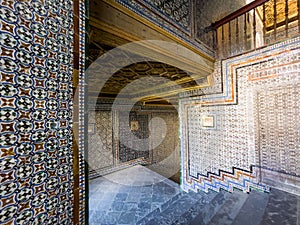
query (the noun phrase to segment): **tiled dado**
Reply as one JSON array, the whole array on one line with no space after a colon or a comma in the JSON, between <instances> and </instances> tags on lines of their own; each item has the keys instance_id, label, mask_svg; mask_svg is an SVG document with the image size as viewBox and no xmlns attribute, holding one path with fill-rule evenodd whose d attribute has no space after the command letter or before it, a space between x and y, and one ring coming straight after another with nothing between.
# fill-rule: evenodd
<instances>
[{"instance_id":1,"label":"tiled dado","mask_svg":"<svg viewBox=\"0 0 300 225\"><path fill-rule=\"evenodd\" d=\"M27 1L1 0L0 9L0 50L1 54L0 59L1 82L0 87L0 146L1 150L0 161L0 224L73 224L74 214L73 210L74 204L73 141L72 122L73 96L73 85L72 76L73 72L74 20L74 5L72 0L47 0L43 1L35 0ZM81 0L81 16L84 12L84 4ZM84 29L80 36L84 40ZM84 178L83 170L81 167L80 172ZM81 181L81 185L84 191L84 187ZM79 195L83 196L81 190ZM81 75L85 74L81 70ZM82 196L80 201L84 201Z\"/></svg>"},{"instance_id":2,"label":"tiled dado","mask_svg":"<svg viewBox=\"0 0 300 225\"><path fill-rule=\"evenodd\" d=\"M148 140L149 133L148 124L151 114L144 112L141 114L135 112L129 113L130 117L128 119L128 114L120 110L114 110L112 111L89 111L89 124L93 126L95 130L89 133L89 154L88 158L89 168L89 173L90 177L93 177L105 174L109 171L117 170L130 165L141 164L147 164L151 163L152 157L152 152L150 148L150 140ZM130 130L127 125L132 123L131 121L138 121L138 128L135 130Z\"/></svg>"},{"instance_id":3,"label":"tiled dado","mask_svg":"<svg viewBox=\"0 0 300 225\"><path fill-rule=\"evenodd\" d=\"M244 55L226 60L218 64L214 76L224 83L220 86L218 81L217 88L206 91L204 88L199 96L192 97L194 93L185 93L181 96L180 105L182 145L181 149L182 157L182 188L187 189L198 189L207 191L209 189L219 190L221 188L231 191L233 187L248 191L252 188L267 190L266 186L262 183L258 174L262 167L258 155L263 154L257 151L259 142L257 133L258 127L256 123L258 116L256 106L259 102L255 96L263 90L271 90L280 86L284 91L288 85L300 83L299 51L300 43L299 37L291 40L252 52ZM285 169L294 168L292 162L297 161L296 155L300 153L298 149L286 153L291 154L287 159ZM215 126L211 128L203 127L202 120L203 115L213 115L215 120ZM274 170L277 159L273 157L263 165L265 169ZM293 113L287 113L284 120L299 124ZM288 129L282 134L289 137ZM292 91L292 99L298 91ZM296 174L290 171L294 176L296 181ZM271 123L275 122L271 118ZM289 180L293 179L292 175Z\"/></svg>"}]
</instances>

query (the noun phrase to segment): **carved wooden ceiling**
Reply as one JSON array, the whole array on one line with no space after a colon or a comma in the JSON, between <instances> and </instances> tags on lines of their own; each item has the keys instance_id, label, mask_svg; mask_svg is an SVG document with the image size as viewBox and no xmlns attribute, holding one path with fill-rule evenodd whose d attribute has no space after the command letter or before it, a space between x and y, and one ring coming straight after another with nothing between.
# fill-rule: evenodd
<instances>
[{"instance_id":1,"label":"carved wooden ceiling","mask_svg":"<svg viewBox=\"0 0 300 225\"><path fill-rule=\"evenodd\" d=\"M88 84L89 99L93 100L98 99L106 101L109 99L115 99L116 97L126 99L134 99L148 105L160 105L165 106L169 104L177 104L177 94L184 90L189 90L199 88L199 84L207 85L208 79L207 77L199 77L195 80L193 76L189 73L173 66L163 63L155 61L149 61L145 59L145 62L133 63L126 67L122 68L112 75L102 84L103 80L97 71L104 71L103 65L98 65L97 69L89 75ZM101 56L107 58L107 62L112 71L114 70L114 65L110 62L116 60L115 55L113 59L108 51L120 45L128 43L127 41L111 34L100 30L94 27L91 27L91 31L89 36L90 40L89 51L89 63L92 64ZM123 53L120 53L119 57L120 59L130 57ZM99 85L103 87L99 91Z\"/></svg>"},{"instance_id":2,"label":"carved wooden ceiling","mask_svg":"<svg viewBox=\"0 0 300 225\"><path fill-rule=\"evenodd\" d=\"M212 85L212 73L214 69L214 59L206 51L198 49L192 44L185 41L137 14L112 1L100 0L91 2L89 14L89 59L90 67L88 68L87 75L88 90L90 105L96 102L111 102L121 98L125 101L130 100L139 101L143 104L177 104L178 94L183 91L198 89Z\"/></svg>"},{"instance_id":3,"label":"carved wooden ceiling","mask_svg":"<svg viewBox=\"0 0 300 225\"><path fill-rule=\"evenodd\" d=\"M148 83L144 83L143 87L142 89L142 84L136 85L132 85L130 90L125 91L128 95L133 94L139 92L147 92L149 87L156 87L160 84L161 80L157 81L157 77L165 78L169 81L173 81L182 87L190 87L196 85L195 81L190 79L189 75L185 72L179 69L160 62L142 62L140 63L136 63L122 69L109 78L103 88L101 93L106 94L114 94L118 93L122 90L129 84L136 80L143 78L147 78Z\"/></svg>"}]
</instances>

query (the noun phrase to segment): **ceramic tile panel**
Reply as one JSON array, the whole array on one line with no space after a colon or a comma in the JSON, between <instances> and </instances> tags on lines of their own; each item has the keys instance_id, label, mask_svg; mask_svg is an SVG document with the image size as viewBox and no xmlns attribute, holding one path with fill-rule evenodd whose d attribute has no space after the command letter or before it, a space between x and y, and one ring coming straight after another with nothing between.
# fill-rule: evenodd
<instances>
[{"instance_id":1,"label":"ceramic tile panel","mask_svg":"<svg viewBox=\"0 0 300 225\"><path fill-rule=\"evenodd\" d=\"M179 97L180 99L189 97L200 96L208 95L212 94L223 93L223 82L224 84L223 77L224 79L223 72L221 66L222 66L222 62L220 61L216 61L214 67L213 79L212 77L214 83L212 86L205 88L201 89L197 89L189 91L187 91L179 93Z\"/></svg>"},{"instance_id":2,"label":"ceramic tile panel","mask_svg":"<svg viewBox=\"0 0 300 225\"><path fill-rule=\"evenodd\" d=\"M188 0L174 0L166 1L158 0L154 1L146 0L133 1L125 0L114 0L118 3L124 6L132 11L142 17L175 36L188 43L194 47L207 54L214 57L214 52L211 47L206 46L200 40L195 40L193 28L194 24L193 17L194 1Z\"/></svg>"},{"instance_id":3,"label":"ceramic tile panel","mask_svg":"<svg viewBox=\"0 0 300 225\"><path fill-rule=\"evenodd\" d=\"M88 134L89 140L89 177L92 178L132 165L141 164L153 164L149 168L167 177L173 177L179 181L180 153L178 139L178 116L175 110L165 110L165 112L154 110L145 109L135 115L131 113L130 120L126 117L126 113L122 113L122 111L116 110L112 112L107 110L112 107L107 107L106 110L89 111L89 126L94 129ZM166 124L167 128L167 132L165 136L160 123L158 126L152 124L149 129L149 121L154 118L161 118ZM131 121L138 121L139 130L133 131L128 130L126 126ZM130 139L131 147L122 142L121 134L123 138ZM127 132L131 132L134 136L131 140ZM138 108L139 104L135 105L137 112L142 109ZM108 105L103 104L103 106L99 105L99 109ZM134 137L139 137L135 141ZM144 139L141 144L140 139ZM148 135L151 133L151 137Z\"/></svg>"},{"instance_id":4,"label":"ceramic tile panel","mask_svg":"<svg viewBox=\"0 0 300 225\"><path fill-rule=\"evenodd\" d=\"M150 20L163 27L165 25L169 26L171 25L175 27L181 31L185 32L190 35L191 29L191 7L192 1L188 0L181 0L177 1L173 0L167 2L159 0L155 1L146 0L136 1L121 0L117 0L117 2L126 6L136 12L146 17ZM154 16L151 18L149 17Z\"/></svg>"},{"instance_id":5,"label":"ceramic tile panel","mask_svg":"<svg viewBox=\"0 0 300 225\"><path fill-rule=\"evenodd\" d=\"M78 71L79 77L78 81L79 81L76 92L78 95L79 110L78 115L78 120L79 124L78 131L78 138L77 142L78 148L78 157L76 157L78 161L79 181L78 193L79 197L78 207L79 211L78 210L79 215L73 215L79 217L79 224L85 224L88 216L86 213L87 211L87 202L86 183L87 183L85 170L87 165L86 159L87 153L86 144L86 116L85 112L86 108L86 51L85 53L86 45L86 17L87 13L86 5L84 0L79 0L78 3L79 7L78 11L79 21L79 35L78 37L79 47L78 51L79 55L78 62L79 60Z\"/></svg>"},{"instance_id":6,"label":"ceramic tile panel","mask_svg":"<svg viewBox=\"0 0 300 225\"><path fill-rule=\"evenodd\" d=\"M256 105L255 110L256 119L255 124L257 128L255 131L256 149L255 147L256 161L260 162L260 176L263 182L268 184L288 191L292 193L299 194L299 186L300 178L299 139L299 110L300 84L295 83L283 86L275 87L269 87L264 90L258 90L255 94L255 101Z\"/></svg>"},{"instance_id":7,"label":"ceramic tile panel","mask_svg":"<svg viewBox=\"0 0 300 225\"><path fill-rule=\"evenodd\" d=\"M160 162L167 158L169 156L175 151L178 144L178 116L177 112L170 112L166 113L160 112L153 112L155 113L151 113L151 117L154 118L161 118L166 123L168 132L167 131L166 136L163 136L164 138L160 145L155 148L154 149L153 156L153 160L156 162ZM161 127L154 127L152 131L153 135L153 139L157 140L161 139L163 134L162 135ZM155 142L155 140L152 141Z\"/></svg>"},{"instance_id":8,"label":"ceramic tile panel","mask_svg":"<svg viewBox=\"0 0 300 225\"><path fill-rule=\"evenodd\" d=\"M299 149L299 124L296 122L300 120L299 112L300 106L299 107L300 91L300 84L296 85L291 85L275 89L273 88L258 92L257 100L259 133L260 157L261 166L267 168L280 172L292 175L300 176L300 163L298 155L300 154Z\"/></svg>"},{"instance_id":9,"label":"ceramic tile panel","mask_svg":"<svg viewBox=\"0 0 300 225\"><path fill-rule=\"evenodd\" d=\"M106 167L114 166L113 143L113 134L112 111L89 111L89 125L93 130L88 135L89 141L88 145L89 151L88 157L89 167L89 171L90 173L94 171L100 170ZM91 121L93 117L95 121ZM93 113L96 115L92 116L92 114Z\"/></svg>"},{"instance_id":10,"label":"ceramic tile panel","mask_svg":"<svg viewBox=\"0 0 300 225\"><path fill-rule=\"evenodd\" d=\"M1 31L0 42L1 55L0 60L1 83L0 88L0 115L1 128L0 144L1 148L0 220L0 224L73 224L73 200L74 194L72 138L72 105L73 85L72 80L73 66L73 1L48 0L42 1L35 0L27 1L1 0L0 13L0 27Z\"/></svg>"},{"instance_id":11,"label":"ceramic tile panel","mask_svg":"<svg viewBox=\"0 0 300 225\"><path fill-rule=\"evenodd\" d=\"M268 190L267 184L287 190L297 192L296 188L299 184L298 171L299 140L297 130L299 130L299 119L297 109L298 105L299 91L298 87L300 82L299 53L300 41L298 37L287 41L220 62L222 73L216 69L214 77L222 77L223 83L222 92L186 97L190 93L185 93L180 101L182 146L181 150L182 158L182 185L184 189L217 190L221 188L231 191L235 187L248 192L252 187L264 191ZM204 127L203 118L207 115L214 116L214 127ZM274 173L275 169L280 177L280 182L266 182L266 180L276 180ZM268 142L261 142L261 137L268 134ZM270 130L270 126L275 128ZM268 133L263 133L261 129ZM288 183L285 187L283 183Z\"/></svg>"},{"instance_id":12,"label":"ceramic tile panel","mask_svg":"<svg viewBox=\"0 0 300 225\"><path fill-rule=\"evenodd\" d=\"M128 113L119 110L118 115L118 143L117 156L116 154L117 159L117 163L124 163L132 161L141 158L146 160L150 160L149 144L149 140L148 115L140 115L135 112L130 112L129 116L128 118ZM137 127L133 127L133 123L135 123Z\"/></svg>"},{"instance_id":13,"label":"ceramic tile panel","mask_svg":"<svg viewBox=\"0 0 300 225\"><path fill-rule=\"evenodd\" d=\"M191 18L191 1L189 0L179 0L175 1L173 0L166 2L161 0L153 1L147 0L143 0L145 1L140 1L141 3L150 8L151 8L151 11L156 13L165 18L168 22L174 24L172 25L177 26L179 27L186 32L190 33L191 31L191 26L190 22Z\"/></svg>"},{"instance_id":14,"label":"ceramic tile panel","mask_svg":"<svg viewBox=\"0 0 300 225\"><path fill-rule=\"evenodd\" d=\"M166 177L173 179L179 183L180 179L180 173L179 175L180 167L180 150L179 146L178 123L178 115L177 111L171 111L167 112L155 112L151 113L151 118L159 118L163 120L166 125L167 132L166 132L165 136L162 127L162 123L157 126L152 126L151 131L152 135L150 141L151 149L153 149L153 164L148 167L152 170ZM161 139L161 142L158 146L157 144Z\"/></svg>"}]
</instances>

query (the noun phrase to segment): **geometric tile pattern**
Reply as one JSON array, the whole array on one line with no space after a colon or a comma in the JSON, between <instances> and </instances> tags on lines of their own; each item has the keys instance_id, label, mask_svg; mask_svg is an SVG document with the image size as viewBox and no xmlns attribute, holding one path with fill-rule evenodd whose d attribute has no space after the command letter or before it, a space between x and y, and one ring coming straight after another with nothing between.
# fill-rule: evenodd
<instances>
[{"instance_id":1,"label":"geometric tile pattern","mask_svg":"<svg viewBox=\"0 0 300 225\"><path fill-rule=\"evenodd\" d=\"M133 161L140 158L144 160L149 160L150 156L149 149L149 136L148 119L148 115L136 115L136 112L130 113L128 119L128 113L120 111L118 114L119 115L118 128L118 149L116 154L116 158L118 163L123 163ZM129 130L129 124L133 122L137 121L138 125L138 130ZM129 142L125 142L126 138L133 136Z\"/></svg>"},{"instance_id":2,"label":"geometric tile pattern","mask_svg":"<svg viewBox=\"0 0 300 225\"><path fill-rule=\"evenodd\" d=\"M151 21L159 22L168 23L178 28L182 31L189 33L191 32L191 26L190 22L191 16L191 0L179 0L175 1L173 0L165 1L159 0L155 1L145 0L144 1L140 0L135 2L131 1L122 0L118 0L118 2L127 6L133 9L139 14L142 13ZM153 13L154 17L150 18Z\"/></svg>"},{"instance_id":3,"label":"geometric tile pattern","mask_svg":"<svg viewBox=\"0 0 300 225\"><path fill-rule=\"evenodd\" d=\"M182 94L180 99L182 144L181 150L182 156L182 180L184 189L197 189L204 190L208 188L216 190L221 187L229 191L233 188L229 184L235 182L243 191L248 191L252 184L258 184L257 188L265 190L258 175L261 166L272 170L276 169L289 174L289 180L296 183L299 168L297 166L297 156L298 148L290 144L298 141L297 133L289 132L290 129L295 130L299 120L294 115L298 115L297 110L299 93L295 87L291 88L291 83L296 84L300 83L299 51L300 41L299 37L290 40L217 63L214 77L223 82L222 86L217 82L218 89L207 90L203 89L198 96L191 92ZM261 100L255 97L260 90L276 88L281 86L280 91L271 92L263 94L265 103L270 101L275 103L268 103L269 108L270 104L277 105L276 109L267 108L269 112L274 111L273 116L268 116L269 124L276 124L276 115L283 118L283 123L288 127L284 128L277 122L277 132L293 141L289 143L290 149L278 165L277 152L271 157L261 156L268 161L261 162L259 155L268 152L268 146L261 154L259 151L259 140L258 131L260 127L256 121L259 115L256 108ZM201 119L203 115L213 115L215 119L215 127L211 128L203 127ZM238 176L239 171L244 171L244 176ZM282 109L285 113L275 112ZM224 176L224 174L232 174L233 176ZM283 142L278 145L283 146ZM284 149L289 148L285 145Z\"/></svg>"},{"instance_id":4,"label":"geometric tile pattern","mask_svg":"<svg viewBox=\"0 0 300 225\"><path fill-rule=\"evenodd\" d=\"M300 127L299 123L300 119L299 109L300 109L299 103L300 95L300 84L296 85L291 85L280 88L273 88L258 92L258 106L259 110L258 121L259 126L260 166L266 168L283 173L298 176L300 177L300 163L299 133Z\"/></svg>"},{"instance_id":5,"label":"geometric tile pattern","mask_svg":"<svg viewBox=\"0 0 300 225\"><path fill-rule=\"evenodd\" d=\"M153 164L149 165L148 168L168 178L172 177L173 180L180 182L180 150L179 146L178 123L178 111L170 111L165 113L159 112L153 112L151 115L152 118L158 117L164 120L167 127L167 131L165 136L161 143L157 146L153 146L155 140L160 140L162 137L161 127L153 126L151 131L152 137L150 141L150 145L153 149Z\"/></svg>"},{"instance_id":6,"label":"geometric tile pattern","mask_svg":"<svg viewBox=\"0 0 300 225\"><path fill-rule=\"evenodd\" d=\"M171 111L167 113L157 112L153 112L151 116L155 118L156 117L162 118L165 122L167 126L168 131L161 144L154 149L153 154L153 160L156 162L161 162L171 155L175 150L176 152L176 148L178 144L178 114L176 111L171 113ZM155 129L153 133L153 136L154 140L159 140L159 136L161 136L160 127L156 127L157 131Z\"/></svg>"},{"instance_id":7,"label":"geometric tile pattern","mask_svg":"<svg viewBox=\"0 0 300 225\"><path fill-rule=\"evenodd\" d=\"M124 112L115 110L111 111L106 111L102 110L89 111L89 124L95 125L95 131L88 134L89 148L88 162L89 166L89 177L98 176L130 165L141 164L148 164L152 161L156 162L149 167L168 178L176 175L176 180L180 180L179 176L180 162L180 154L178 140L178 121L177 112L169 110L165 112L159 112L143 111L142 115L131 113L130 121ZM161 142L157 147L158 140L162 140L162 135L161 126L151 126L151 138L148 140L149 131L148 122L150 118L155 118L158 117L163 119L167 126L168 131ZM138 121L138 130L132 131L128 130L127 124L132 121ZM122 143L125 137L130 140L130 145ZM138 137L137 141L134 137Z\"/></svg>"},{"instance_id":8,"label":"geometric tile pattern","mask_svg":"<svg viewBox=\"0 0 300 225\"><path fill-rule=\"evenodd\" d=\"M251 81L257 81L259 80L273 78L279 76L285 75L288 73L294 73L298 71L299 71L300 65L300 58L299 53L299 49L296 54L296 51L293 56L294 56L296 60L292 59L294 60L292 62L288 62L283 64L273 65L274 61L272 60L259 62L256 66L256 68L248 73L248 80Z\"/></svg>"},{"instance_id":9,"label":"geometric tile pattern","mask_svg":"<svg viewBox=\"0 0 300 225\"><path fill-rule=\"evenodd\" d=\"M89 165L89 172L93 172L90 170L96 170L102 169L106 167L113 166L114 162L113 151L113 136L112 138L113 132L112 115L111 111L89 111L89 123L95 124L95 133L89 134L89 153L88 157L89 157L88 161ZM95 112L95 116L90 115ZM96 118L93 122L91 118Z\"/></svg>"},{"instance_id":10,"label":"geometric tile pattern","mask_svg":"<svg viewBox=\"0 0 300 225\"><path fill-rule=\"evenodd\" d=\"M214 54L213 50L209 47L203 44L198 40L196 41L192 34L193 32L193 20L192 22L193 14L194 2L189 0L170 0L166 1L158 0L154 1L146 0L133 1L123 0L116 0L116 3L123 6L149 22L163 29L174 36L184 41L202 52L204 52L210 56L213 56Z\"/></svg>"},{"instance_id":11,"label":"geometric tile pattern","mask_svg":"<svg viewBox=\"0 0 300 225\"><path fill-rule=\"evenodd\" d=\"M187 191L190 189L203 191L208 192L209 190L213 190L218 192L222 189L227 191L232 192L236 189L238 189L248 193L253 189L261 191L269 192L269 187L265 185L256 182L256 176L252 169L254 167L250 166L251 171L247 171L233 167L232 172L220 170L216 173L207 172L207 175L199 174L196 176L186 175L187 179L185 181L187 182L182 184L182 188Z\"/></svg>"},{"instance_id":12,"label":"geometric tile pattern","mask_svg":"<svg viewBox=\"0 0 300 225\"><path fill-rule=\"evenodd\" d=\"M78 158L79 186L79 202L74 204L78 204L79 212L79 224L85 224L88 216L86 212L87 207L87 203L86 199L87 195L86 188L86 162L85 158L86 154L86 144L85 146L86 141L85 130L87 124L85 118L86 114L85 113L85 100L86 78L85 74L86 68L86 54L85 50L86 46L86 29L85 25L86 23L87 11L86 13L87 8L83 0L78 1L79 7L78 11L79 29L79 44L78 48L79 54L79 76L77 90L79 101L78 120L79 124L78 133L78 138L77 142L78 146Z\"/></svg>"},{"instance_id":13,"label":"geometric tile pattern","mask_svg":"<svg viewBox=\"0 0 300 225\"><path fill-rule=\"evenodd\" d=\"M181 26L179 27L183 29L183 30L190 31L191 27L190 22L190 16L191 12L188 10L192 7L190 6L191 2L188 0L178 0L176 1L172 0L167 2L161 1L163 0L158 0L154 2L152 1L146 0L142 3L150 7L152 12L156 12L163 16L167 20L175 25Z\"/></svg>"},{"instance_id":14,"label":"geometric tile pattern","mask_svg":"<svg viewBox=\"0 0 300 225\"><path fill-rule=\"evenodd\" d=\"M71 149L72 143L72 97L73 89L71 80L73 57L72 51L73 43L73 2L69 0L63 1L59 0L29 1L2 0L0 5L0 50L1 54L0 59L1 82L0 87L0 145L1 149L0 162L0 224L72 224L73 214L73 158Z\"/></svg>"}]
</instances>

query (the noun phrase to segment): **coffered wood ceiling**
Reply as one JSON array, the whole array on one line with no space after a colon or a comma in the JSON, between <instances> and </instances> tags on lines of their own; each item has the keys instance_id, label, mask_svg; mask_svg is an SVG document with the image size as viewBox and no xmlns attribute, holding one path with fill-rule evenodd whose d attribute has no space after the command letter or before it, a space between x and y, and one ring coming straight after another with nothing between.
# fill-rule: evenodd
<instances>
[{"instance_id":1,"label":"coffered wood ceiling","mask_svg":"<svg viewBox=\"0 0 300 225\"><path fill-rule=\"evenodd\" d=\"M133 58L131 63L120 69L116 70L117 66L114 62L125 60L130 60L133 54L122 51L116 55L110 54L111 50L117 47L122 46L133 41L143 40L143 36L147 39L152 37L161 40L169 40L149 27L144 27L137 21L130 18L124 17L124 20L128 19L127 23L123 21L121 25L128 24L128 29L112 22L102 18L100 15L109 14L106 9L105 13L99 14L95 7L91 9L89 40L89 63L92 67L88 76L88 91L90 101L95 101L111 99L119 98L128 99L133 99L136 101L141 101L145 104L150 105L152 103L156 105L177 104L177 99L178 93L184 90L191 90L210 85L211 83L210 76L213 70L213 63L210 59L204 58L198 54L187 54L176 47L170 48L162 46L156 48L155 44L147 46L141 45L136 45L134 54L143 55L146 60L136 63ZM99 57L105 58L100 65L93 66ZM104 81L103 74L107 75L111 71L115 71L109 78ZM138 28L136 33L128 32L134 28ZM142 28L142 37L137 35Z\"/></svg>"}]
</instances>

